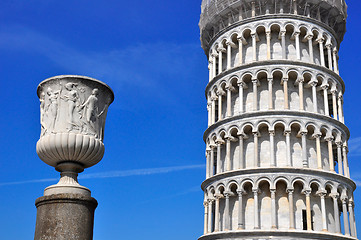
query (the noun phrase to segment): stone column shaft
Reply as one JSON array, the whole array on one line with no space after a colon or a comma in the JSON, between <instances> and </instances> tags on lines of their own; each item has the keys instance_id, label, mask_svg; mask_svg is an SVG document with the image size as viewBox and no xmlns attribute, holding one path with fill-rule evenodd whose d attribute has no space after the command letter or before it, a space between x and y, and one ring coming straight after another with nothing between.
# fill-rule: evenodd
<instances>
[{"instance_id":1,"label":"stone column shaft","mask_svg":"<svg viewBox=\"0 0 361 240\"><path fill-rule=\"evenodd\" d=\"M266 34L267 50L267 60L270 60L271 58L271 32L269 31L267 31Z\"/></svg>"},{"instance_id":2,"label":"stone column shaft","mask_svg":"<svg viewBox=\"0 0 361 240\"><path fill-rule=\"evenodd\" d=\"M300 33L298 32L296 32L294 36L295 36L296 52L296 54L297 60L301 60L300 45L300 41L299 37Z\"/></svg>"},{"instance_id":3,"label":"stone column shaft","mask_svg":"<svg viewBox=\"0 0 361 240\"><path fill-rule=\"evenodd\" d=\"M286 33L285 29L283 32L281 29L281 37L282 53L282 59L287 59L286 52L286 40L285 35L286 37Z\"/></svg>"},{"instance_id":4,"label":"stone column shaft","mask_svg":"<svg viewBox=\"0 0 361 240\"><path fill-rule=\"evenodd\" d=\"M256 40L256 35L254 32L252 35L251 33L252 41L252 49L253 57L253 61L257 61L257 57L256 44L257 38Z\"/></svg>"},{"instance_id":5,"label":"stone column shaft","mask_svg":"<svg viewBox=\"0 0 361 240\"><path fill-rule=\"evenodd\" d=\"M331 71L333 70L333 66L332 55L331 45L326 45L327 50L328 54L328 67Z\"/></svg>"},{"instance_id":6,"label":"stone column shaft","mask_svg":"<svg viewBox=\"0 0 361 240\"><path fill-rule=\"evenodd\" d=\"M344 229L345 235L349 236L350 234L349 222L348 218L347 203L346 204L347 199L342 199L342 205L343 215Z\"/></svg>"},{"instance_id":7,"label":"stone column shaft","mask_svg":"<svg viewBox=\"0 0 361 240\"><path fill-rule=\"evenodd\" d=\"M214 226L215 224L214 231L216 232L220 231L219 224L220 226L220 216L219 201L220 197L216 196L215 203L215 222Z\"/></svg>"},{"instance_id":8,"label":"stone column shaft","mask_svg":"<svg viewBox=\"0 0 361 240\"><path fill-rule=\"evenodd\" d=\"M290 167L292 166L291 151L290 137L291 133L290 131L285 131L286 141L286 151L287 157L286 155L287 159L287 166Z\"/></svg>"},{"instance_id":9,"label":"stone column shaft","mask_svg":"<svg viewBox=\"0 0 361 240\"><path fill-rule=\"evenodd\" d=\"M253 85L253 111L257 111L258 109L258 89L257 91L258 87L258 81L257 79L253 79L252 81Z\"/></svg>"},{"instance_id":10,"label":"stone column shaft","mask_svg":"<svg viewBox=\"0 0 361 240\"><path fill-rule=\"evenodd\" d=\"M243 87L244 83L240 83L238 84L239 88L239 113L243 113L244 112L243 105Z\"/></svg>"},{"instance_id":11,"label":"stone column shaft","mask_svg":"<svg viewBox=\"0 0 361 240\"><path fill-rule=\"evenodd\" d=\"M310 192L306 192L306 209L307 225L307 229L308 231L312 231L312 220L311 205L310 196Z\"/></svg>"},{"instance_id":12,"label":"stone column shaft","mask_svg":"<svg viewBox=\"0 0 361 240\"><path fill-rule=\"evenodd\" d=\"M238 230L242 230L244 229L244 225L243 218L244 218L243 213L244 213L243 208L243 191L239 191L237 192L238 194Z\"/></svg>"},{"instance_id":13,"label":"stone column shaft","mask_svg":"<svg viewBox=\"0 0 361 240\"><path fill-rule=\"evenodd\" d=\"M221 172L221 143L217 143L217 169L216 174L220 174Z\"/></svg>"},{"instance_id":14,"label":"stone column shaft","mask_svg":"<svg viewBox=\"0 0 361 240\"><path fill-rule=\"evenodd\" d=\"M238 62L239 60L238 64L241 65L243 64L243 42L241 38L238 39L239 46L238 57L239 57Z\"/></svg>"},{"instance_id":15,"label":"stone column shaft","mask_svg":"<svg viewBox=\"0 0 361 240\"><path fill-rule=\"evenodd\" d=\"M273 78L268 78L268 102L269 110L273 110Z\"/></svg>"},{"instance_id":16,"label":"stone column shaft","mask_svg":"<svg viewBox=\"0 0 361 240\"><path fill-rule=\"evenodd\" d=\"M322 166L322 159L321 152L320 139L321 135L317 134L313 137L315 137L316 143L316 147L317 163L318 169L323 169Z\"/></svg>"},{"instance_id":17,"label":"stone column shaft","mask_svg":"<svg viewBox=\"0 0 361 240\"><path fill-rule=\"evenodd\" d=\"M299 85L299 102L300 110L303 111L304 109L304 99L303 88L303 84L304 80L303 79L299 79L298 83Z\"/></svg>"},{"instance_id":18,"label":"stone column shaft","mask_svg":"<svg viewBox=\"0 0 361 240\"><path fill-rule=\"evenodd\" d=\"M271 131L269 132L270 136L270 153L271 161L270 165L271 167L275 167L276 166L276 162L274 148L275 148L274 144L274 140L275 132L273 131Z\"/></svg>"},{"instance_id":19,"label":"stone column shaft","mask_svg":"<svg viewBox=\"0 0 361 240\"><path fill-rule=\"evenodd\" d=\"M293 193L293 189L289 189L287 190L288 192L289 208L289 219L290 223L289 226L290 229L295 229L295 225L294 212L294 206Z\"/></svg>"},{"instance_id":20,"label":"stone column shaft","mask_svg":"<svg viewBox=\"0 0 361 240\"><path fill-rule=\"evenodd\" d=\"M204 212L205 210L204 215L204 234L207 234L208 232L208 202L204 202Z\"/></svg>"},{"instance_id":21,"label":"stone column shaft","mask_svg":"<svg viewBox=\"0 0 361 240\"><path fill-rule=\"evenodd\" d=\"M271 225L272 229L276 229L277 228L276 223L277 216L276 211L276 189L270 189L271 195Z\"/></svg>"},{"instance_id":22,"label":"stone column shaft","mask_svg":"<svg viewBox=\"0 0 361 240\"><path fill-rule=\"evenodd\" d=\"M283 81L284 98L284 109L289 109L288 91L288 79L286 78L284 78Z\"/></svg>"},{"instance_id":23,"label":"stone column shaft","mask_svg":"<svg viewBox=\"0 0 361 240\"><path fill-rule=\"evenodd\" d=\"M338 119L337 106L336 95L336 91L331 91L332 95L333 109L333 118L337 120Z\"/></svg>"},{"instance_id":24,"label":"stone column shaft","mask_svg":"<svg viewBox=\"0 0 361 240\"><path fill-rule=\"evenodd\" d=\"M335 143L337 144L337 152L338 168L338 174L343 175L343 166L342 168L343 164L342 151L342 143L340 142Z\"/></svg>"},{"instance_id":25,"label":"stone column shaft","mask_svg":"<svg viewBox=\"0 0 361 240\"><path fill-rule=\"evenodd\" d=\"M253 190L254 196L254 229L258 229L260 228L259 225L259 214L258 210L259 212L258 205L258 188L257 190Z\"/></svg>"},{"instance_id":26,"label":"stone column shaft","mask_svg":"<svg viewBox=\"0 0 361 240\"><path fill-rule=\"evenodd\" d=\"M213 212L213 200L209 200L208 205L208 209L209 207L208 212L208 232L211 233L213 229L212 228L213 224L212 220L213 220L212 216Z\"/></svg>"},{"instance_id":27,"label":"stone column shaft","mask_svg":"<svg viewBox=\"0 0 361 240\"><path fill-rule=\"evenodd\" d=\"M307 132L301 132L302 144L302 157L303 167L306 167L307 169L308 165L307 150L307 142L306 135L307 137Z\"/></svg>"},{"instance_id":28,"label":"stone column shaft","mask_svg":"<svg viewBox=\"0 0 361 240\"><path fill-rule=\"evenodd\" d=\"M334 194L333 196L332 194L333 202L334 209L335 225L336 233L341 233L340 218L338 203L338 194Z\"/></svg>"},{"instance_id":29,"label":"stone column shaft","mask_svg":"<svg viewBox=\"0 0 361 240\"><path fill-rule=\"evenodd\" d=\"M322 221L322 231L327 231L327 218L326 213L325 198L325 194L327 193L321 193L320 196L321 201L321 205Z\"/></svg>"},{"instance_id":30,"label":"stone column shaft","mask_svg":"<svg viewBox=\"0 0 361 240\"><path fill-rule=\"evenodd\" d=\"M329 110L328 95L328 87L326 86L323 87L324 101L324 107L325 115L327 116L331 115L329 114Z\"/></svg>"},{"instance_id":31,"label":"stone column shaft","mask_svg":"<svg viewBox=\"0 0 361 240\"><path fill-rule=\"evenodd\" d=\"M348 207L349 211L350 227L351 232L351 236L356 237L355 218L354 220L354 217L353 202L349 201Z\"/></svg>"},{"instance_id":32,"label":"stone column shaft","mask_svg":"<svg viewBox=\"0 0 361 240\"><path fill-rule=\"evenodd\" d=\"M228 137L226 140L226 171L231 171L231 161L230 157L231 153L231 141Z\"/></svg>"},{"instance_id":33,"label":"stone column shaft","mask_svg":"<svg viewBox=\"0 0 361 240\"><path fill-rule=\"evenodd\" d=\"M314 63L314 56L313 51L313 47L312 38L314 37L309 35L307 38L308 39L309 51L309 56L310 60L309 58L310 63Z\"/></svg>"},{"instance_id":34,"label":"stone column shaft","mask_svg":"<svg viewBox=\"0 0 361 240\"><path fill-rule=\"evenodd\" d=\"M243 135L239 135L239 169L243 169L245 168L243 156L244 154L243 139Z\"/></svg>"},{"instance_id":35,"label":"stone column shaft","mask_svg":"<svg viewBox=\"0 0 361 240\"><path fill-rule=\"evenodd\" d=\"M328 147L329 159L330 171L335 172L334 165L333 150L332 145L333 143L332 138L329 138L325 140L328 142Z\"/></svg>"},{"instance_id":36,"label":"stone column shaft","mask_svg":"<svg viewBox=\"0 0 361 240\"><path fill-rule=\"evenodd\" d=\"M227 193L225 195L225 211L224 215L225 219L225 231L231 230L230 229L230 221L229 206L230 208L229 203L229 199L230 195L231 194Z\"/></svg>"},{"instance_id":37,"label":"stone column shaft","mask_svg":"<svg viewBox=\"0 0 361 240\"><path fill-rule=\"evenodd\" d=\"M258 152L258 133L256 132L257 133L253 133L254 139L254 168L257 168L259 166L258 159L259 161Z\"/></svg>"}]
</instances>

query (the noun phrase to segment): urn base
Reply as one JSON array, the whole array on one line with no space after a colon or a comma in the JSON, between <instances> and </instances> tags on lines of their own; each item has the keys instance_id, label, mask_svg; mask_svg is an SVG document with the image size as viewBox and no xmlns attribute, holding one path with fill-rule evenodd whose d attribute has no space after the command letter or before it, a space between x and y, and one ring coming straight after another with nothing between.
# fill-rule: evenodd
<instances>
[{"instance_id":1,"label":"urn base","mask_svg":"<svg viewBox=\"0 0 361 240\"><path fill-rule=\"evenodd\" d=\"M35 203L37 210L36 228L34 240L92 240L93 238L94 212L98 203L93 197L76 194L52 194L54 195L45 196L38 198Z\"/></svg>"}]
</instances>

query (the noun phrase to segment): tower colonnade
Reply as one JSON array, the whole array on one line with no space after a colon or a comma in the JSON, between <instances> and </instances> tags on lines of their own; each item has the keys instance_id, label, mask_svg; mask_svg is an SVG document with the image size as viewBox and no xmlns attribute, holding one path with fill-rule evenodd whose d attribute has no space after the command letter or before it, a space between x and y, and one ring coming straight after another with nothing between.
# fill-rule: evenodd
<instances>
[{"instance_id":1,"label":"tower colonnade","mask_svg":"<svg viewBox=\"0 0 361 240\"><path fill-rule=\"evenodd\" d=\"M339 73L338 54L346 28L347 7L344 0L203 0L201 17L199 23L202 47L208 59L209 78L205 91L208 114L208 127L203 136L206 146L206 178L202 184L204 195L204 234L199 240L234 240L246 239L253 240L326 239L341 240L357 239L353 195L356 185L351 179L348 158L348 141L350 134L345 124L343 109L343 100L345 85Z\"/></svg>"},{"instance_id":2,"label":"tower colonnade","mask_svg":"<svg viewBox=\"0 0 361 240\"><path fill-rule=\"evenodd\" d=\"M206 90L208 118L208 126L226 118L249 112L263 110L284 110L305 111L317 113L336 119L344 124L343 101L344 84L341 78L331 72L323 72L316 68L306 67L304 65L299 65L287 63L281 64L279 62L276 64L264 64L264 69L260 70L257 66L250 66L246 68L236 69L225 76L221 76L208 84Z\"/></svg>"},{"instance_id":3,"label":"tower colonnade","mask_svg":"<svg viewBox=\"0 0 361 240\"><path fill-rule=\"evenodd\" d=\"M289 21L289 18L281 17L283 18L259 20L237 27L220 35L210 48L209 67L209 81L223 72L242 65L256 61L279 60L288 60L305 62L329 69L339 75L338 60L338 41L332 35L333 30L326 26L322 27L313 23L305 23L299 20Z\"/></svg>"}]
</instances>

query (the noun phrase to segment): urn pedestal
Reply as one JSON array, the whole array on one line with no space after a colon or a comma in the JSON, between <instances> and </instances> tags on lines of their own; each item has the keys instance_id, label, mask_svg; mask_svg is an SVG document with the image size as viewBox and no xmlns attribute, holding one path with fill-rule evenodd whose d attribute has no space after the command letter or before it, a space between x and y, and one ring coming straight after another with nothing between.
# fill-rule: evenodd
<instances>
[{"instance_id":1,"label":"urn pedestal","mask_svg":"<svg viewBox=\"0 0 361 240\"><path fill-rule=\"evenodd\" d=\"M89 189L79 184L77 178L78 174L84 171L84 169L96 165L102 158L105 150L103 142L105 121L108 108L114 98L112 90L105 84L95 79L83 76L63 75L47 79L39 84L37 91L40 102L40 109L41 135L36 146L36 150L40 159L60 172L60 179L57 184L47 187L44 192L44 196L36 199L37 214L35 240L65 240L78 239L91 240L93 233L94 212L98 202L92 197Z\"/></svg>"}]
</instances>

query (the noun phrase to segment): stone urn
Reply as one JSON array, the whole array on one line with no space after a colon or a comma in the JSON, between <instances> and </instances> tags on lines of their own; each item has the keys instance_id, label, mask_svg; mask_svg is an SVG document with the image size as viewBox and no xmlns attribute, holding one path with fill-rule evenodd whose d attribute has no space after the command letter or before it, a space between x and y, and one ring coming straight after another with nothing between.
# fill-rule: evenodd
<instances>
[{"instance_id":1,"label":"stone urn","mask_svg":"<svg viewBox=\"0 0 361 240\"><path fill-rule=\"evenodd\" d=\"M51 166L61 173L61 178L57 184L47 187L44 192L44 195L61 194L66 193L81 194L90 196L90 190L80 185L77 180L78 173L98 163L102 158L104 154L104 146L103 142L105 122L108 108L114 99L114 95L112 91L105 83L89 77L72 75L62 75L49 78L40 83L37 89L37 94L40 100L40 110L41 134L36 146L36 150L38 155L42 161Z\"/></svg>"}]
</instances>

